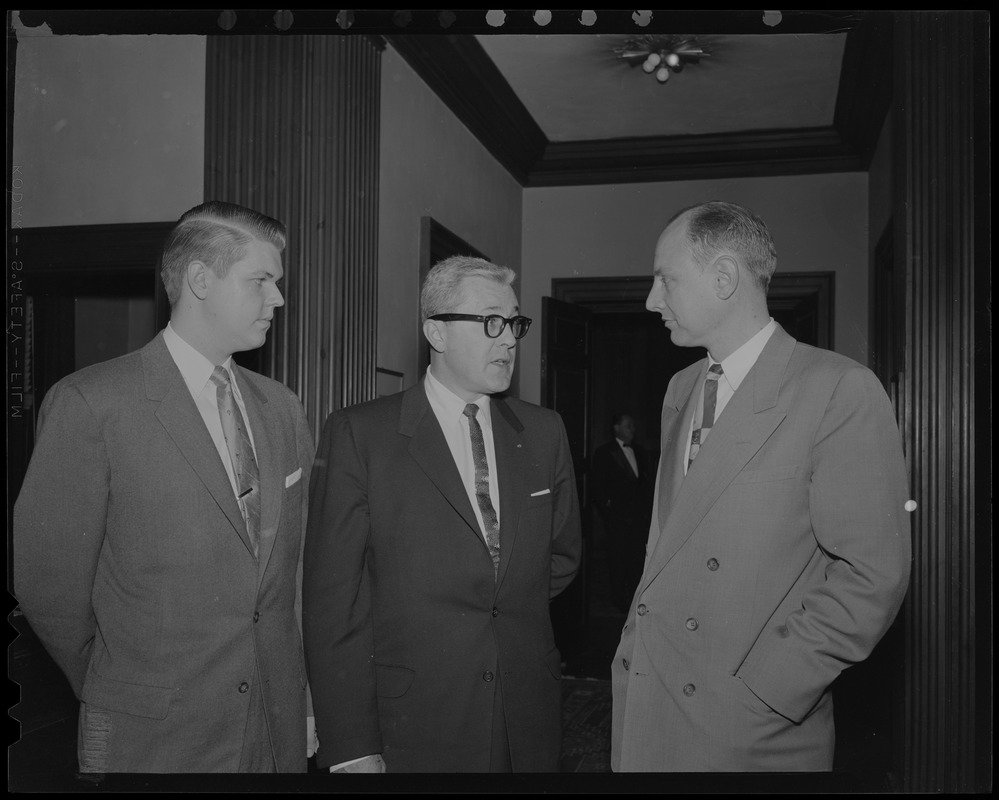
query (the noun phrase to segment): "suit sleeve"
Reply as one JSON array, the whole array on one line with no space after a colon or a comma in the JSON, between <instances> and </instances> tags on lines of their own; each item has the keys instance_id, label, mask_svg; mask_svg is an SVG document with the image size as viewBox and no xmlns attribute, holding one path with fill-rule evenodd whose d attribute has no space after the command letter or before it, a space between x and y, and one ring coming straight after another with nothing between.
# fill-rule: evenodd
<instances>
[{"instance_id":1,"label":"suit sleeve","mask_svg":"<svg viewBox=\"0 0 999 800\"><path fill-rule=\"evenodd\" d=\"M109 462L99 423L89 404L74 384L61 382L51 389L40 409L38 434L33 455L14 510L13 534L14 590L21 609L40 640L67 677L77 697L81 696L96 631L96 620L90 599L105 533L110 474Z\"/></svg>"},{"instance_id":2,"label":"suit sleeve","mask_svg":"<svg viewBox=\"0 0 999 800\"><path fill-rule=\"evenodd\" d=\"M578 495L575 482L572 460L567 437L561 417L557 417L558 421L554 489L554 508L552 538L552 555L550 597L555 597L571 583L580 566L582 542Z\"/></svg>"},{"instance_id":3,"label":"suit sleeve","mask_svg":"<svg viewBox=\"0 0 999 800\"><path fill-rule=\"evenodd\" d=\"M303 478L308 479L314 463L315 451L312 434L306 419L303 407L296 396L291 401L294 421L297 455L303 474ZM302 492L301 525L301 546L296 577L295 611L299 626L300 633L302 633L302 596L304 553L309 503L309 492ZM307 716L314 716L311 687L307 687L306 700Z\"/></svg>"},{"instance_id":4,"label":"suit sleeve","mask_svg":"<svg viewBox=\"0 0 999 800\"><path fill-rule=\"evenodd\" d=\"M369 535L369 518L367 488L367 466L361 455L347 413L335 412L325 424L310 482L310 505L304 556L303 619L305 649L320 746L317 765L324 768L383 750L378 720L370 594L365 559Z\"/></svg>"},{"instance_id":5,"label":"suit sleeve","mask_svg":"<svg viewBox=\"0 0 999 800\"><path fill-rule=\"evenodd\" d=\"M859 367L844 374L835 389L820 424L812 450L812 472L809 493L809 509L813 534L826 559L824 575L803 597L799 607L767 625L738 675L770 707L793 721L801 721L843 669L866 658L894 620L907 589L911 558L910 523L904 507L908 494L906 469L898 430L889 400L874 374Z\"/></svg>"}]
</instances>

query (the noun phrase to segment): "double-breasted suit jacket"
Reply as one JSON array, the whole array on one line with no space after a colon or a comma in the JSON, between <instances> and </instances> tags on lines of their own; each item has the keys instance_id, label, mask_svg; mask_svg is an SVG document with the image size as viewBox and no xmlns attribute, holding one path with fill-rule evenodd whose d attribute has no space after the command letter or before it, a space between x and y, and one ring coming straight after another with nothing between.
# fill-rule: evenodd
<instances>
[{"instance_id":1,"label":"double-breasted suit jacket","mask_svg":"<svg viewBox=\"0 0 999 800\"><path fill-rule=\"evenodd\" d=\"M558 414L515 399L492 397L490 406L499 490L500 557L497 575L456 464L421 382L405 392L333 413L325 425L310 486L311 508L305 555L303 622L322 766L381 752L390 771L488 771L496 678L500 679L514 771L557 771L560 739L560 655L553 638L548 601L568 585L578 568L581 545L577 498L566 434Z\"/></svg>"},{"instance_id":2,"label":"double-breasted suit jacket","mask_svg":"<svg viewBox=\"0 0 999 800\"><path fill-rule=\"evenodd\" d=\"M260 555L255 557L224 465L190 393L160 334L141 350L72 374L55 385L42 404L37 443L14 513L15 592L23 612L83 703L88 722L79 744L81 768L94 771L195 772L238 771L250 752L261 753L280 771L305 771L307 689L300 633L300 564L313 443L299 400L284 385L234 366L254 439L262 495Z\"/></svg>"},{"instance_id":3,"label":"double-breasted suit jacket","mask_svg":"<svg viewBox=\"0 0 999 800\"><path fill-rule=\"evenodd\" d=\"M833 722L830 685L843 669L864 659L894 619L906 589L910 564L907 479L898 430L886 394L871 371L842 356L798 343L779 327L721 414L686 475L683 466L691 421L708 364L704 360L675 375L669 384L663 404L663 457L646 564L612 667L614 697L612 766L620 771L827 770L832 766Z\"/></svg>"}]
</instances>

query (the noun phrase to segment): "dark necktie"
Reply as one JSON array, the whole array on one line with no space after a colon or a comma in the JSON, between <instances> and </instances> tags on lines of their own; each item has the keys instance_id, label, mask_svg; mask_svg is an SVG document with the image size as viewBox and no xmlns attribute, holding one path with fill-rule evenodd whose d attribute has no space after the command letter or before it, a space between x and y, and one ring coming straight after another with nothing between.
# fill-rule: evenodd
<instances>
[{"instance_id":1,"label":"dark necktie","mask_svg":"<svg viewBox=\"0 0 999 800\"><path fill-rule=\"evenodd\" d=\"M494 565L494 577L498 574L499 556L499 526L497 516L490 497L488 465L482 431L476 417L479 407L473 403L469 403L462 412L468 419L470 436L475 472L475 495L482 517L487 546Z\"/></svg>"},{"instance_id":2,"label":"dark necktie","mask_svg":"<svg viewBox=\"0 0 999 800\"><path fill-rule=\"evenodd\" d=\"M228 371L220 365L216 366L210 380L216 385L217 405L223 432L237 484L238 501L255 555L259 555L260 517L260 491L258 470L245 422L234 397Z\"/></svg>"},{"instance_id":3,"label":"dark necktie","mask_svg":"<svg viewBox=\"0 0 999 800\"><path fill-rule=\"evenodd\" d=\"M715 410L717 395L718 381L722 374L722 368L719 362L711 366L705 379L703 394L703 409L700 415L700 421L695 417L688 462L688 471L700 448L709 434L715 419Z\"/></svg>"}]
</instances>

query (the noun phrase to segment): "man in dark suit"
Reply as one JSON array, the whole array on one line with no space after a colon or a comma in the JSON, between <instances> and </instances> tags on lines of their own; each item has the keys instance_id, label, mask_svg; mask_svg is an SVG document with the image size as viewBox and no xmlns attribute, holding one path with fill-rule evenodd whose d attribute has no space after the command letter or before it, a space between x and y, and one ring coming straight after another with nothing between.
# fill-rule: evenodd
<instances>
[{"instance_id":1,"label":"man in dark suit","mask_svg":"<svg viewBox=\"0 0 999 800\"><path fill-rule=\"evenodd\" d=\"M648 308L661 316L676 345L705 347L709 356L672 377L662 408L662 452L646 564L613 664L612 768L618 771L820 771L832 769L834 736L831 685L844 669L865 659L894 620L906 591L910 567L907 476L898 429L888 397L871 371L848 358L796 342L769 315L765 294L777 259L767 226L750 211L731 203L711 202L683 210L670 221L658 241Z\"/></svg>"},{"instance_id":2,"label":"man in dark suit","mask_svg":"<svg viewBox=\"0 0 999 800\"><path fill-rule=\"evenodd\" d=\"M634 441L636 427L632 415L621 412L613 417L614 439L599 446L594 452L590 476L590 493L603 523L613 596L615 602L621 611L627 611L642 573L648 536L654 485L650 473L648 453Z\"/></svg>"},{"instance_id":3,"label":"man in dark suit","mask_svg":"<svg viewBox=\"0 0 999 800\"><path fill-rule=\"evenodd\" d=\"M571 582L579 563L581 544L578 504L569 449L562 421L554 412L500 394L510 385L517 341L531 321L519 315L512 271L480 259L453 257L432 268L421 291L423 330L433 352L426 377L408 391L333 413L325 425L310 486L311 504L305 555L303 623L320 740L319 764L337 771L460 772L557 771L560 745L560 658L550 622L549 601Z\"/></svg>"},{"instance_id":4,"label":"man in dark suit","mask_svg":"<svg viewBox=\"0 0 999 800\"><path fill-rule=\"evenodd\" d=\"M169 325L141 350L69 375L52 388L41 407L37 442L14 513L15 591L24 614L81 699L78 751L81 772L304 772L307 755L307 689L300 635L300 570L307 497L304 487L313 459L313 442L300 402L286 386L234 365L231 354L261 346L281 297L283 224L231 203L209 202L185 212L165 243L162 275L172 310Z\"/></svg>"}]
</instances>

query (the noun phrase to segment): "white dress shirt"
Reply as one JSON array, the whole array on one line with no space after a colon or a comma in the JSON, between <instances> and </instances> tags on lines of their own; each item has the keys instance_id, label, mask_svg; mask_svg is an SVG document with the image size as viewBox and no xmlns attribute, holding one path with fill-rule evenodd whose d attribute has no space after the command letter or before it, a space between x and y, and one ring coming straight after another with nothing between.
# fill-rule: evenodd
<instances>
[{"instance_id":1,"label":"white dress shirt","mask_svg":"<svg viewBox=\"0 0 999 800\"><path fill-rule=\"evenodd\" d=\"M215 366L202 354L183 339L168 323L163 333L164 341L185 382L206 425L228 475L234 496L238 498L239 490L228 448L225 441L217 404L216 386L210 379ZM251 445L255 448L252 430L239 387L231 370L231 356L221 365L229 372L233 395L245 422Z\"/></svg>"},{"instance_id":2,"label":"white dress shirt","mask_svg":"<svg viewBox=\"0 0 999 800\"><path fill-rule=\"evenodd\" d=\"M468 418L462 413L467 403L438 381L428 368L425 381L425 390L432 409L440 425L461 477L480 528L480 532L485 540L484 526L475 491L475 467L471 444ZM489 395L481 395L473 402L480 408L477 417L483 436L489 475L489 493L498 521L500 510L495 450L492 432Z\"/></svg>"},{"instance_id":3,"label":"white dress shirt","mask_svg":"<svg viewBox=\"0 0 999 800\"><path fill-rule=\"evenodd\" d=\"M721 362L722 374L718 380L714 419L715 425L725 407L756 362L776 328L776 322L771 318L768 324L743 345ZM685 475L689 466L689 455L694 421L693 418L687 436L687 443L683 461ZM697 403L703 404L704 381L702 377ZM708 354L708 369L717 362ZM707 368L703 376L707 376Z\"/></svg>"},{"instance_id":4,"label":"white dress shirt","mask_svg":"<svg viewBox=\"0 0 999 800\"><path fill-rule=\"evenodd\" d=\"M615 439L621 449L635 476L638 477L639 475L637 460L635 456L633 448L631 445L627 445L619 438L615 437Z\"/></svg>"}]
</instances>

